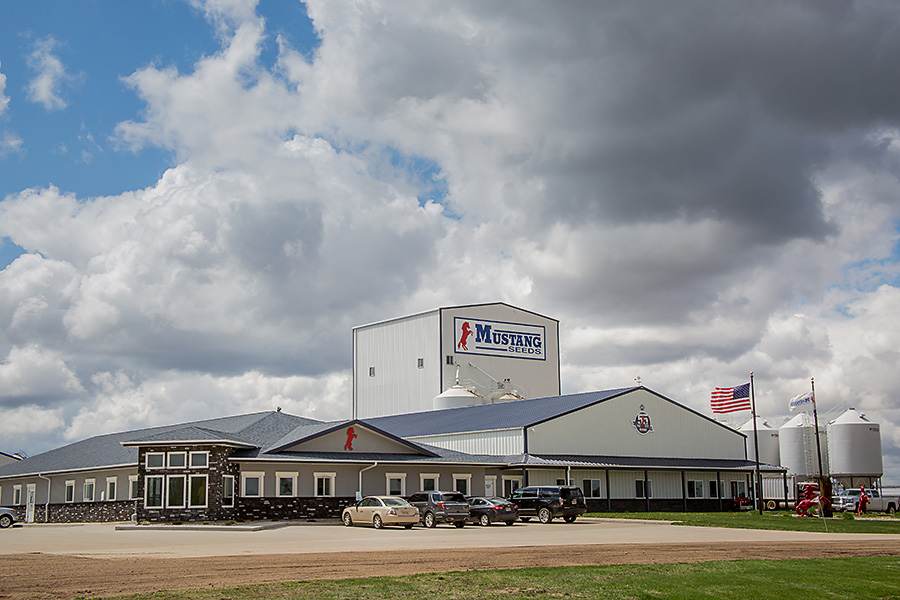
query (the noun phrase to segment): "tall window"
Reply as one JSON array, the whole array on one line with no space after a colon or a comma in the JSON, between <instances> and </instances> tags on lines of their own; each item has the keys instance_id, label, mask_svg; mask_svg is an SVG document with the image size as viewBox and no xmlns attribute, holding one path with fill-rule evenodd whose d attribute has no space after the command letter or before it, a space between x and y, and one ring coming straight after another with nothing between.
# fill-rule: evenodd
<instances>
[{"instance_id":1,"label":"tall window","mask_svg":"<svg viewBox=\"0 0 900 600\"><path fill-rule=\"evenodd\" d=\"M189 482L189 507L205 507L207 504L207 475L191 475Z\"/></svg>"},{"instance_id":2,"label":"tall window","mask_svg":"<svg viewBox=\"0 0 900 600\"><path fill-rule=\"evenodd\" d=\"M522 480L519 478L503 476L503 493L504 497L508 497L516 490L522 487Z\"/></svg>"},{"instance_id":3,"label":"tall window","mask_svg":"<svg viewBox=\"0 0 900 600\"><path fill-rule=\"evenodd\" d=\"M335 483L336 473L314 473L315 483L315 495L318 497L333 497L335 494Z\"/></svg>"},{"instance_id":4,"label":"tall window","mask_svg":"<svg viewBox=\"0 0 900 600\"><path fill-rule=\"evenodd\" d=\"M13 505L20 505L22 502L22 490L21 485L13 485Z\"/></svg>"},{"instance_id":5,"label":"tall window","mask_svg":"<svg viewBox=\"0 0 900 600\"><path fill-rule=\"evenodd\" d=\"M83 502L94 502L95 484L95 479L86 479L83 488Z\"/></svg>"},{"instance_id":6,"label":"tall window","mask_svg":"<svg viewBox=\"0 0 900 600\"><path fill-rule=\"evenodd\" d=\"M223 478L222 507L234 507L235 483L235 477L226 474Z\"/></svg>"},{"instance_id":7,"label":"tall window","mask_svg":"<svg viewBox=\"0 0 900 600\"><path fill-rule=\"evenodd\" d=\"M167 479L167 489L166 508L181 508L185 506L185 477L182 475L170 475Z\"/></svg>"},{"instance_id":8,"label":"tall window","mask_svg":"<svg viewBox=\"0 0 900 600\"><path fill-rule=\"evenodd\" d=\"M160 475L145 476L145 508L163 508L163 487L164 477Z\"/></svg>"},{"instance_id":9,"label":"tall window","mask_svg":"<svg viewBox=\"0 0 900 600\"><path fill-rule=\"evenodd\" d=\"M129 478L129 499L134 500L139 499L138 488L138 482L137 475L130 475Z\"/></svg>"},{"instance_id":10,"label":"tall window","mask_svg":"<svg viewBox=\"0 0 900 600\"><path fill-rule=\"evenodd\" d=\"M74 502L75 486L75 480L67 480L65 483L65 502L70 503Z\"/></svg>"},{"instance_id":11,"label":"tall window","mask_svg":"<svg viewBox=\"0 0 900 600\"><path fill-rule=\"evenodd\" d=\"M108 477L106 481L107 486L106 495L106 501L115 501L117 498L117 477Z\"/></svg>"}]
</instances>

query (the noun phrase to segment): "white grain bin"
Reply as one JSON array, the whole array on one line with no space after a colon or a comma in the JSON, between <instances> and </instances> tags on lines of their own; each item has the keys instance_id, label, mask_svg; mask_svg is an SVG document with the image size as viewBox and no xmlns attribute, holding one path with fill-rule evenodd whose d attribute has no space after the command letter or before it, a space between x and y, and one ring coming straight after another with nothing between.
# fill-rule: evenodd
<instances>
[{"instance_id":1,"label":"white grain bin","mask_svg":"<svg viewBox=\"0 0 900 600\"><path fill-rule=\"evenodd\" d=\"M803 477L817 477L819 472L815 428L812 415L803 412L792 418L779 429L779 448L781 465L787 468L790 475L797 475ZM825 430L820 424L819 431L820 442L822 457L822 474L828 474L827 455L827 439Z\"/></svg>"},{"instance_id":2,"label":"white grain bin","mask_svg":"<svg viewBox=\"0 0 900 600\"><path fill-rule=\"evenodd\" d=\"M854 408L850 408L828 424L828 446L832 476L839 477L861 476L868 477L882 477L883 471L880 424L872 422Z\"/></svg>"},{"instance_id":3,"label":"white grain bin","mask_svg":"<svg viewBox=\"0 0 900 600\"><path fill-rule=\"evenodd\" d=\"M458 384L456 384L440 394L433 399L433 408L436 410L469 406L476 405L484 403L484 399L480 396L468 389Z\"/></svg>"},{"instance_id":4,"label":"white grain bin","mask_svg":"<svg viewBox=\"0 0 900 600\"><path fill-rule=\"evenodd\" d=\"M776 465L780 464L779 432L760 417L756 416L759 453L761 463ZM747 442L748 456L749 460L755 461L756 457L755 453L753 420L751 418L738 430L747 436Z\"/></svg>"}]
</instances>

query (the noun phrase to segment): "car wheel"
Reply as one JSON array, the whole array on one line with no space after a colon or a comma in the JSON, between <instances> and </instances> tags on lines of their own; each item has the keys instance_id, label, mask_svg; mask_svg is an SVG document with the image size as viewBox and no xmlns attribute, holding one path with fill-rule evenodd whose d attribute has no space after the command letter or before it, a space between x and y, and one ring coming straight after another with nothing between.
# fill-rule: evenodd
<instances>
[{"instance_id":1,"label":"car wheel","mask_svg":"<svg viewBox=\"0 0 900 600\"><path fill-rule=\"evenodd\" d=\"M434 516L432 512L427 512L424 516L424 524L426 528L434 528L436 525L436 521Z\"/></svg>"},{"instance_id":2,"label":"car wheel","mask_svg":"<svg viewBox=\"0 0 900 600\"><path fill-rule=\"evenodd\" d=\"M545 507L540 509L538 513L538 517L541 523L546 524L551 522L553 518L551 511Z\"/></svg>"},{"instance_id":3,"label":"car wheel","mask_svg":"<svg viewBox=\"0 0 900 600\"><path fill-rule=\"evenodd\" d=\"M576 516L566 516L565 515L564 520L567 523L571 523L575 522L576 518Z\"/></svg>"},{"instance_id":4,"label":"car wheel","mask_svg":"<svg viewBox=\"0 0 900 600\"><path fill-rule=\"evenodd\" d=\"M896 510L895 506L893 505L889 505L887 509L887 513L890 514L895 514Z\"/></svg>"},{"instance_id":5,"label":"car wheel","mask_svg":"<svg viewBox=\"0 0 900 600\"><path fill-rule=\"evenodd\" d=\"M463 528L465 525L465 521L457 521L453 524L458 528Z\"/></svg>"},{"instance_id":6,"label":"car wheel","mask_svg":"<svg viewBox=\"0 0 900 600\"><path fill-rule=\"evenodd\" d=\"M481 526L487 526L491 525L491 520L488 514L482 514L479 519L479 522Z\"/></svg>"},{"instance_id":7,"label":"car wheel","mask_svg":"<svg viewBox=\"0 0 900 600\"><path fill-rule=\"evenodd\" d=\"M373 525L375 529L380 529L383 527L383 523L382 518L378 515L376 514L373 518Z\"/></svg>"},{"instance_id":8,"label":"car wheel","mask_svg":"<svg viewBox=\"0 0 900 600\"><path fill-rule=\"evenodd\" d=\"M0 516L0 528L9 528L13 523L13 518L10 516L5 514Z\"/></svg>"},{"instance_id":9,"label":"car wheel","mask_svg":"<svg viewBox=\"0 0 900 600\"><path fill-rule=\"evenodd\" d=\"M352 519L351 515L347 512L345 512L342 517L343 524L348 527L352 526Z\"/></svg>"}]
</instances>

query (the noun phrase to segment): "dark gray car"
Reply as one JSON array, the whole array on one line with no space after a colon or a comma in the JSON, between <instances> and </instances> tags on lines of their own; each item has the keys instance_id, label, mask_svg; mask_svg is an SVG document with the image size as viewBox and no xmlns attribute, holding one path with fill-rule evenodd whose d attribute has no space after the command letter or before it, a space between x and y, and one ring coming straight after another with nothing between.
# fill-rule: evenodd
<instances>
[{"instance_id":1,"label":"dark gray car","mask_svg":"<svg viewBox=\"0 0 900 600\"><path fill-rule=\"evenodd\" d=\"M465 496L459 492L453 491L442 492L438 490L413 494L409 499L410 503L418 508L421 516L421 522L428 528L432 528L442 522L452 523L459 528L463 527L469 517L469 507Z\"/></svg>"},{"instance_id":2,"label":"dark gray car","mask_svg":"<svg viewBox=\"0 0 900 600\"><path fill-rule=\"evenodd\" d=\"M15 523L16 519L16 513L12 509L4 508L0 507L0 528L7 528L11 526Z\"/></svg>"}]
</instances>

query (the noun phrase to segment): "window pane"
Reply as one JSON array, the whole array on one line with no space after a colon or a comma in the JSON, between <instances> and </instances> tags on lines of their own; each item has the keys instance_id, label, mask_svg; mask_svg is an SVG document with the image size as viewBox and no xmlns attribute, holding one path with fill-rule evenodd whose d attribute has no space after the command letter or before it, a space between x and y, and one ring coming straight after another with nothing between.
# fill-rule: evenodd
<instances>
[{"instance_id":1,"label":"window pane","mask_svg":"<svg viewBox=\"0 0 900 600\"><path fill-rule=\"evenodd\" d=\"M184 468L186 463L186 455L183 453L169 453L169 468Z\"/></svg>"},{"instance_id":2,"label":"window pane","mask_svg":"<svg viewBox=\"0 0 900 600\"><path fill-rule=\"evenodd\" d=\"M152 454L147 454L146 458L147 464L147 468L162 468L164 465L164 455L160 453L154 453Z\"/></svg>"},{"instance_id":3,"label":"window pane","mask_svg":"<svg viewBox=\"0 0 900 600\"><path fill-rule=\"evenodd\" d=\"M259 477L247 477L245 480L245 495L250 496L260 496L260 481Z\"/></svg>"},{"instance_id":4,"label":"window pane","mask_svg":"<svg viewBox=\"0 0 900 600\"><path fill-rule=\"evenodd\" d=\"M163 489L163 477L147 477L145 481L146 489L146 506L151 507L162 507Z\"/></svg>"},{"instance_id":5,"label":"window pane","mask_svg":"<svg viewBox=\"0 0 900 600\"><path fill-rule=\"evenodd\" d=\"M185 487L184 477L170 477L168 480L168 499L167 506L172 507L184 507Z\"/></svg>"},{"instance_id":6,"label":"window pane","mask_svg":"<svg viewBox=\"0 0 900 600\"><path fill-rule=\"evenodd\" d=\"M207 478L204 476L192 476L190 479L190 484L189 501L191 506L205 506L207 501L207 490L206 492Z\"/></svg>"},{"instance_id":7,"label":"window pane","mask_svg":"<svg viewBox=\"0 0 900 600\"><path fill-rule=\"evenodd\" d=\"M74 502L74 483L67 483L65 490L65 502Z\"/></svg>"},{"instance_id":8,"label":"window pane","mask_svg":"<svg viewBox=\"0 0 900 600\"><path fill-rule=\"evenodd\" d=\"M455 490L459 492L464 495L468 495L468 480L466 479L460 478L455 480Z\"/></svg>"},{"instance_id":9,"label":"window pane","mask_svg":"<svg viewBox=\"0 0 900 600\"><path fill-rule=\"evenodd\" d=\"M113 479L113 481L106 482L108 487L107 492L107 501L112 501L116 500L116 483Z\"/></svg>"},{"instance_id":10,"label":"window pane","mask_svg":"<svg viewBox=\"0 0 900 600\"><path fill-rule=\"evenodd\" d=\"M331 487L331 477L318 477L316 483L317 488L316 493L317 496L332 496Z\"/></svg>"},{"instance_id":11,"label":"window pane","mask_svg":"<svg viewBox=\"0 0 900 600\"><path fill-rule=\"evenodd\" d=\"M233 506L234 502L234 478L230 476L225 476L223 483L223 495L222 502L223 506Z\"/></svg>"},{"instance_id":12,"label":"window pane","mask_svg":"<svg viewBox=\"0 0 900 600\"><path fill-rule=\"evenodd\" d=\"M402 495L402 480L399 478L389 478L389 495Z\"/></svg>"},{"instance_id":13,"label":"window pane","mask_svg":"<svg viewBox=\"0 0 900 600\"><path fill-rule=\"evenodd\" d=\"M279 496L293 496L293 478L287 477L279 478Z\"/></svg>"},{"instance_id":14,"label":"window pane","mask_svg":"<svg viewBox=\"0 0 900 600\"><path fill-rule=\"evenodd\" d=\"M138 483L136 478L134 479L130 479L129 483L130 487L130 499L138 499Z\"/></svg>"},{"instance_id":15,"label":"window pane","mask_svg":"<svg viewBox=\"0 0 900 600\"><path fill-rule=\"evenodd\" d=\"M423 481L423 491L436 491L436 483L434 478L424 478Z\"/></svg>"},{"instance_id":16,"label":"window pane","mask_svg":"<svg viewBox=\"0 0 900 600\"><path fill-rule=\"evenodd\" d=\"M198 452L190 454L190 466L193 468L205 468L207 465L207 459L208 455L204 452Z\"/></svg>"},{"instance_id":17,"label":"window pane","mask_svg":"<svg viewBox=\"0 0 900 600\"><path fill-rule=\"evenodd\" d=\"M83 501L92 501L94 497L94 483L86 482L83 489Z\"/></svg>"}]
</instances>

